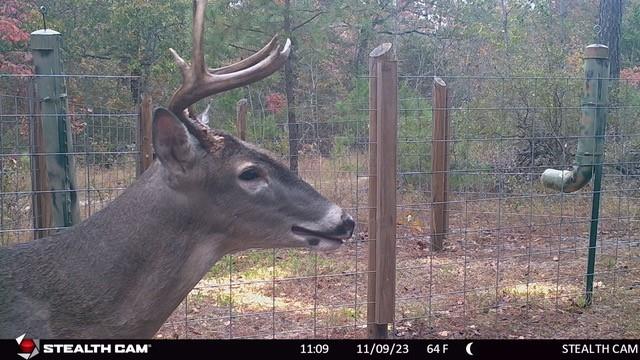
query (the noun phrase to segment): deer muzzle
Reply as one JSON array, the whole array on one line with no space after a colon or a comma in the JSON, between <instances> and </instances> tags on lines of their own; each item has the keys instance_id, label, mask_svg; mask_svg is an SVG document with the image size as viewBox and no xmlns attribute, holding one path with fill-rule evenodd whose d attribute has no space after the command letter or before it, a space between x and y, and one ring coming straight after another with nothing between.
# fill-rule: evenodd
<instances>
[{"instance_id":1,"label":"deer muzzle","mask_svg":"<svg viewBox=\"0 0 640 360\"><path fill-rule=\"evenodd\" d=\"M311 226L295 225L291 228L292 233L304 239L311 248L319 250L331 250L336 248L343 244L345 240L351 238L355 227L355 222L349 214L336 207L330 211L322 222L322 228L318 229ZM341 212L337 220L335 215L338 209Z\"/></svg>"}]
</instances>

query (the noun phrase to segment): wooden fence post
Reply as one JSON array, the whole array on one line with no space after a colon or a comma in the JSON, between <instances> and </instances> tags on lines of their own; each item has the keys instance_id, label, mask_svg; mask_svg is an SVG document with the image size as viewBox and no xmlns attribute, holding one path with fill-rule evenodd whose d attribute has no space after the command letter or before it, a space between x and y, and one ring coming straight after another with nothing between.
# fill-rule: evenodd
<instances>
[{"instance_id":1,"label":"wooden fence post","mask_svg":"<svg viewBox=\"0 0 640 360\"><path fill-rule=\"evenodd\" d=\"M52 227L52 202L51 198L52 194L49 190L47 171L47 160L46 156L42 155L45 151L44 144L45 144L42 126L42 111L38 100L36 91L35 80L32 80L30 84L30 122L30 136L31 150L33 154L31 165L31 172L33 196L32 203L32 210L34 221L34 239L48 236Z\"/></svg>"},{"instance_id":2,"label":"wooden fence post","mask_svg":"<svg viewBox=\"0 0 640 360\"><path fill-rule=\"evenodd\" d=\"M376 66L378 59L374 57L369 57L369 103L368 107L369 115L369 171L368 178L369 182L368 195L368 205L369 209L368 220L368 266L367 319L368 337L372 339L385 338L387 331L387 324L377 324L375 320L376 294L376 241L377 223L376 219L377 201L377 96L376 73Z\"/></svg>"},{"instance_id":3,"label":"wooden fence post","mask_svg":"<svg viewBox=\"0 0 640 360\"><path fill-rule=\"evenodd\" d=\"M247 99L242 99L238 100L236 104L236 126L237 136L242 140L246 140L246 119L248 108L248 103Z\"/></svg>"},{"instance_id":4,"label":"wooden fence post","mask_svg":"<svg viewBox=\"0 0 640 360\"><path fill-rule=\"evenodd\" d=\"M396 236L396 158L397 126L397 63L392 57L391 44L385 43L372 51L370 55L370 136L369 219L369 242L368 315L368 333L370 338L388 338L388 324L393 323L395 314Z\"/></svg>"},{"instance_id":5,"label":"wooden fence post","mask_svg":"<svg viewBox=\"0 0 640 360\"><path fill-rule=\"evenodd\" d=\"M35 101L39 103L34 108L40 110L40 114L33 117L32 132L31 137L34 141L31 149L32 153L38 154L34 162L34 174L32 188L35 194L50 193L46 196L34 195L34 229L68 227L79 222L80 216L76 186L74 157L70 154L73 150L71 127L67 114L67 93L61 56L62 34L50 29L31 32L30 44L35 70ZM34 237L46 236L50 232L35 230ZM49 200L49 205L41 203Z\"/></svg>"},{"instance_id":6,"label":"wooden fence post","mask_svg":"<svg viewBox=\"0 0 640 360\"><path fill-rule=\"evenodd\" d=\"M147 94L143 94L141 103L139 109L138 141L139 160L137 170L138 176L142 174L152 164L153 160L152 129L152 100L151 96Z\"/></svg>"},{"instance_id":7,"label":"wooden fence post","mask_svg":"<svg viewBox=\"0 0 640 360\"><path fill-rule=\"evenodd\" d=\"M432 173L431 190L432 212L432 239L431 248L435 251L443 250L445 237L448 230L448 213L447 209L448 193L448 181L449 159L448 147L449 133L449 121L447 108L448 92L445 82L440 77L435 77L433 85L433 104L432 117L433 121L432 144Z\"/></svg>"}]
</instances>

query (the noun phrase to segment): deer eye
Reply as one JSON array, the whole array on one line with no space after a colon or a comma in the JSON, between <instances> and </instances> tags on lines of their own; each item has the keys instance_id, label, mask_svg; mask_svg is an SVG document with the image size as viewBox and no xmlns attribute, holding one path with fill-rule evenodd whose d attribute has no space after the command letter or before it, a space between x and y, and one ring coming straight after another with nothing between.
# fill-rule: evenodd
<instances>
[{"instance_id":1,"label":"deer eye","mask_svg":"<svg viewBox=\"0 0 640 360\"><path fill-rule=\"evenodd\" d=\"M243 180L244 181L251 181L256 179L260 177L260 175L257 169L255 168L249 168L245 170L239 175L239 179Z\"/></svg>"}]
</instances>

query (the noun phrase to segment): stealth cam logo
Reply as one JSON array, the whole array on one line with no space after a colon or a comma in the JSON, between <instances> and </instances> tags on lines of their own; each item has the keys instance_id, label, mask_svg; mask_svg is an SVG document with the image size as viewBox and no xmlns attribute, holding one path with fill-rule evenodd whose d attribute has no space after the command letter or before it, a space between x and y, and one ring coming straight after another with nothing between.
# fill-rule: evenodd
<instances>
[{"instance_id":1,"label":"stealth cam logo","mask_svg":"<svg viewBox=\"0 0 640 360\"><path fill-rule=\"evenodd\" d=\"M25 338L25 334L23 334L15 339L19 346L19 351L17 355L25 359L29 359L35 356L39 353L40 341L37 339Z\"/></svg>"}]
</instances>

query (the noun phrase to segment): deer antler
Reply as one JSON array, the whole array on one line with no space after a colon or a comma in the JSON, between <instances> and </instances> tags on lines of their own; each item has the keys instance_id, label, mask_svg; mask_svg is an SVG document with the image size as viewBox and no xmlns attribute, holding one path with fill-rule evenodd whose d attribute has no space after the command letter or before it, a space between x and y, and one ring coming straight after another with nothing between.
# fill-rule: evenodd
<instances>
[{"instance_id":1,"label":"deer antler","mask_svg":"<svg viewBox=\"0 0 640 360\"><path fill-rule=\"evenodd\" d=\"M291 42L288 38L283 46L278 46L276 36L265 46L250 57L230 65L214 69L207 69L204 59L203 45L204 39L204 19L207 0L193 0L193 38L192 61L190 65L172 49L169 49L181 71L183 79L182 84L172 97L169 103L169 110L184 121L189 117L185 114L185 110L198 101L211 95L249 84L267 77L284 65L289 55Z\"/></svg>"}]
</instances>

